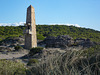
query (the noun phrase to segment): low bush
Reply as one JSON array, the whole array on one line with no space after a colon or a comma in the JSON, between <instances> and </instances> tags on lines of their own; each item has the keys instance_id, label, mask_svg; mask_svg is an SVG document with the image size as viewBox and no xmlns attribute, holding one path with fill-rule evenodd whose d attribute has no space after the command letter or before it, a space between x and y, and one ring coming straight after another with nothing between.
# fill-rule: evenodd
<instances>
[{"instance_id":1,"label":"low bush","mask_svg":"<svg viewBox=\"0 0 100 75\"><path fill-rule=\"evenodd\" d=\"M29 60L27 65L30 66L35 63L36 63L40 62L36 59L31 59Z\"/></svg>"},{"instance_id":2,"label":"low bush","mask_svg":"<svg viewBox=\"0 0 100 75\"><path fill-rule=\"evenodd\" d=\"M74 43L70 46L78 46L80 44L76 43Z\"/></svg>"},{"instance_id":3,"label":"low bush","mask_svg":"<svg viewBox=\"0 0 100 75\"><path fill-rule=\"evenodd\" d=\"M31 56L37 53L41 53L43 49L43 47L34 47L36 48L31 48L29 54Z\"/></svg>"},{"instance_id":4,"label":"low bush","mask_svg":"<svg viewBox=\"0 0 100 75\"><path fill-rule=\"evenodd\" d=\"M11 60L1 59L0 62L0 75L27 75L27 72L25 71L27 71L24 65L25 64L19 63L21 62L16 62Z\"/></svg>"},{"instance_id":5,"label":"low bush","mask_svg":"<svg viewBox=\"0 0 100 75\"><path fill-rule=\"evenodd\" d=\"M40 40L44 40L46 38L41 34L37 34L37 39Z\"/></svg>"},{"instance_id":6,"label":"low bush","mask_svg":"<svg viewBox=\"0 0 100 75\"><path fill-rule=\"evenodd\" d=\"M14 47L15 50L19 50L23 48L19 45L18 45Z\"/></svg>"}]
</instances>

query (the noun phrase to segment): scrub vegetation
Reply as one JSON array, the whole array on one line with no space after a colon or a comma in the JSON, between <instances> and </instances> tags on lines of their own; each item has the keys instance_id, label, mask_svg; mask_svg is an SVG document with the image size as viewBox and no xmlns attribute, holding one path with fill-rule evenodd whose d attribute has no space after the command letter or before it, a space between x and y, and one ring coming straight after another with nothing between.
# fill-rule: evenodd
<instances>
[{"instance_id":1,"label":"scrub vegetation","mask_svg":"<svg viewBox=\"0 0 100 75\"><path fill-rule=\"evenodd\" d=\"M96 42L100 42L100 31L98 31L91 29L77 27L73 26L59 25L37 25L37 29L36 27L37 32L37 36L38 40L42 40L49 36L55 36L64 35L68 35L74 38L74 39L79 38L87 39L85 38L87 38L91 40L92 41ZM0 26L0 40L2 40L8 37L16 37L23 36L23 30L26 28L23 26Z\"/></svg>"},{"instance_id":2,"label":"scrub vegetation","mask_svg":"<svg viewBox=\"0 0 100 75\"><path fill-rule=\"evenodd\" d=\"M23 62L19 62L16 60L11 60L1 59L0 62L0 75L100 75L100 31L92 30L94 29L81 28L72 26L58 25L37 25L37 36L38 40L43 40L47 37L50 36L54 36L56 37L60 35L68 35L72 37L74 39L78 38L89 39L94 42L98 43L98 45L95 45L89 48L78 50L67 50L65 53L61 54L54 54L56 55L47 59L49 60L45 60L41 61L37 59L29 58L29 62L25 65L21 63ZM0 26L0 40L1 42L6 39L10 37L18 37L23 36L23 30L26 28L23 26ZM29 56L30 57L34 55L42 53L43 49L42 47L38 47L30 49ZM18 46L14 46L15 50L19 50L23 47ZM73 45L74 46L78 44Z\"/></svg>"}]
</instances>

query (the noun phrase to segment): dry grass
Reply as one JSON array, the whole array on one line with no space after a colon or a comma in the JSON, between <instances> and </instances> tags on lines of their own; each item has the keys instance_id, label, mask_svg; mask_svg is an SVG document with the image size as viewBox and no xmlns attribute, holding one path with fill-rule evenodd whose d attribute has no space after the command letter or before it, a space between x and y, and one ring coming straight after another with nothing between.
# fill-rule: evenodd
<instances>
[{"instance_id":1,"label":"dry grass","mask_svg":"<svg viewBox=\"0 0 100 75\"><path fill-rule=\"evenodd\" d=\"M58 52L59 53L55 52L50 54L49 57L46 58L46 61L44 58L46 57L43 57L41 58L45 60L40 61L42 62L36 63L33 65L28 69L27 70L25 69L23 64L17 62L6 60L0 60L0 75L100 75L100 46L95 47L97 48L94 47L84 51L85 50L78 50L80 51L73 50L75 51L70 50L66 51L67 52L61 54Z\"/></svg>"},{"instance_id":2,"label":"dry grass","mask_svg":"<svg viewBox=\"0 0 100 75\"><path fill-rule=\"evenodd\" d=\"M67 51L67 52L61 55L57 55L53 58L49 58L49 59L48 61L44 61L44 63L40 64L42 63L35 65L37 66L33 66L33 67L30 71L30 75L100 75L100 56L99 54L93 55L89 57L85 56L83 57L82 55L83 51Z\"/></svg>"}]
</instances>

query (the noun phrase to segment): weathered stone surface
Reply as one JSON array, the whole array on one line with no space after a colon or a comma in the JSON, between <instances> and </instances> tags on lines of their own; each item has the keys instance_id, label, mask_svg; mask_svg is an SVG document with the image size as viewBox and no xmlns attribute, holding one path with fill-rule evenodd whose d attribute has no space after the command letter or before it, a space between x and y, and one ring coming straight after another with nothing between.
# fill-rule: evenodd
<instances>
[{"instance_id":1,"label":"weathered stone surface","mask_svg":"<svg viewBox=\"0 0 100 75\"><path fill-rule=\"evenodd\" d=\"M23 44L24 43L24 39L23 36L19 36L21 37L10 37L5 39L0 42L0 46L13 46L19 44Z\"/></svg>"},{"instance_id":2,"label":"weathered stone surface","mask_svg":"<svg viewBox=\"0 0 100 75\"><path fill-rule=\"evenodd\" d=\"M43 44L46 44L46 47L61 48L65 48L75 46L89 47L96 45L94 44L97 44L91 41L89 40L91 39L86 39L78 38L73 40L73 38L68 35L60 35L62 36L54 37L51 36L46 38L45 37L44 41L40 42Z\"/></svg>"},{"instance_id":3,"label":"weathered stone surface","mask_svg":"<svg viewBox=\"0 0 100 75\"><path fill-rule=\"evenodd\" d=\"M90 47L96 44L97 43L95 43L91 41L89 40L91 39L86 39L78 38L74 40L74 42L75 44L80 45L84 47Z\"/></svg>"},{"instance_id":4,"label":"weathered stone surface","mask_svg":"<svg viewBox=\"0 0 100 75\"><path fill-rule=\"evenodd\" d=\"M37 43L36 30L35 18L35 14L34 9L31 5L27 8L27 15L26 24L26 28L24 34L25 32L25 48L29 49L33 47L37 47Z\"/></svg>"}]
</instances>

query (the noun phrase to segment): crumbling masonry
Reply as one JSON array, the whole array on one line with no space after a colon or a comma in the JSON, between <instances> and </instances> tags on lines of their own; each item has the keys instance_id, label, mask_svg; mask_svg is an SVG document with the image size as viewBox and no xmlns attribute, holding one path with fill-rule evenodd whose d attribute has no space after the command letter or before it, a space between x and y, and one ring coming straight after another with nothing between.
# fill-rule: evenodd
<instances>
[{"instance_id":1,"label":"crumbling masonry","mask_svg":"<svg viewBox=\"0 0 100 75\"><path fill-rule=\"evenodd\" d=\"M25 26L26 28L24 32L25 36L25 48L28 49L32 48L33 47L37 47L37 41L36 30L35 17L35 12L33 7L32 6L31 4L27 9L27 13L26 24Z\"/></svg>"}]
</instances>

